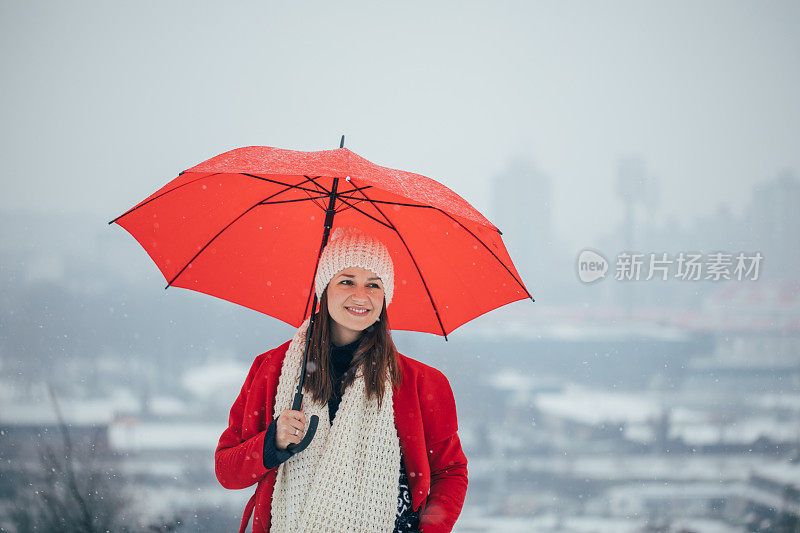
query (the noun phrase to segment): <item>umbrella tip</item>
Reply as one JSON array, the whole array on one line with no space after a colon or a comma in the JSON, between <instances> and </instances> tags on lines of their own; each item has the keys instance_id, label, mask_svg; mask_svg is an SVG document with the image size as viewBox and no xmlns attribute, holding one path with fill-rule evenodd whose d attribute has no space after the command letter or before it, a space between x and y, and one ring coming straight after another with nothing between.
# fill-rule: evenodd
<instances>
[{"instance_id":1,"label":"umbrella tip","mask_svg":"<svg viewBox=\"0 0 800 533\"><path fill-rule=\"evenodd\" d=\"M343 135L341 135L340 144L339 148L343 148L344 146L344 142L345 136Z\"/></svg>"}]
</instances>

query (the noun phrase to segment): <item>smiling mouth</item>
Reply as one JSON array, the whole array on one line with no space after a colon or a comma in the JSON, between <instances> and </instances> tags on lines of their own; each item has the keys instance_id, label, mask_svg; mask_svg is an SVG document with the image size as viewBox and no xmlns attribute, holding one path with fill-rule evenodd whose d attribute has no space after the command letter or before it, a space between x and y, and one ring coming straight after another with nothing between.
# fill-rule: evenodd
<instances>
[{"instance_id":1,"label":"smiling mouth","mask_svg":"<svg viewBox=\"0 0 800 533\"><path fill-rule=\"evenodd\" d=\"M359 307L345 307L345 308L349 313L354 315L357 316L362 316L366 315L369 311L368 309Z\"/></svg>"}]
</instances>

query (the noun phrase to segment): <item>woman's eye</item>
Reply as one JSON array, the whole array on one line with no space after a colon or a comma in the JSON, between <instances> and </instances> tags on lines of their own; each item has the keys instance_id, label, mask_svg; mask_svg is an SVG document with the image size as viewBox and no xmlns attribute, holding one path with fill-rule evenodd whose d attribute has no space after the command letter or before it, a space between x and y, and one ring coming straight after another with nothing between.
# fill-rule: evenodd
<instances>
[{"instance_id":1,"label":"woman's eye","mask_svg":"<svg viewBox=\"0 0 800 533\"><path fill-rule=\"evenodd\" d=\"M352 281L348 279L343 279L345 280L340 281L340 284L352 285Z\"/></svg>"}]
</instances>

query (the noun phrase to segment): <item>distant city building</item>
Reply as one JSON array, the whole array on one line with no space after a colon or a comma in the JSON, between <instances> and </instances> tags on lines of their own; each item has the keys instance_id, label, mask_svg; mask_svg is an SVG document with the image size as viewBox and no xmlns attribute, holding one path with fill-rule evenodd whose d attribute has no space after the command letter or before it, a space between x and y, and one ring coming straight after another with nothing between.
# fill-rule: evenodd
<instances>
[{"instance_id":1,"label":"distant city building","mask_svg":"<svg viewBox=\"0 0 800 533\"><path fill-rule=\"evenodd\" d=\"M624 237L623 247L627 250L634 250L652 237L654 226L654 214L659 202L659 193L657 180L648 173L644 161L639 157L632 156L620 160L618 164L617 173L616 192L624 207L624 217L622 223L621 233Z\"/></svg>"},{"instance_id":2,"label":"distant city building","mask_svg":"<svg viewBox=\"0 0 800 533\"><path fill-rule=\"evenodd\" d=\"M525 160L516 160L494 178L493 221L503 233L503 239L511 256L521 275L533 291L538 287L544 287L546 280L552 279L557 261L555 257L556 248L553 224L552 184L549 178L531 163Z\"/></svg>"},{"instance_id":3,"label":"distant city building","mask_svg":"<svg viewBox=\"0 0 800 533\"><path fill-rule=\"evenodd\" d=\"M749 246L762 252L765 258L765 270L773 277L796 279L798 270L800 270L800 248L797 244L800 233L800 180L790 171L784 171L776 178L756 186L746 213L745 218Z\"/></svg>"}]
</instances>

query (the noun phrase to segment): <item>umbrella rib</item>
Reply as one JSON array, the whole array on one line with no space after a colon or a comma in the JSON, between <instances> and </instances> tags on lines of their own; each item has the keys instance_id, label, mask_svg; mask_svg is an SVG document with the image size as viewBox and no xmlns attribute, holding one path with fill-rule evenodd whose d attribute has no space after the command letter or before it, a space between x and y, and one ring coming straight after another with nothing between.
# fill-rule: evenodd
<instances>
[{"instance_id":1,"label":"umbrella rib","mask_svg":"<svg viewBox=\"0 0 800 533\"><path fill-rule=\"evenodd\" d=\"M287 183L256 175L247 173L238 173L238 174L246 176L276 184L284 186L288 188L292 188L301 190L312 193L319 194L319 190L302 187L298 185L294 185ZM307 176L303 176L307 179L304 181L311 181L316 184L313 179ZM317 186L325 190L318 185Z\"/></svg>"},{"instance_id":2,"label":"umbrella rib","mask_svg":"<svg viewBox=\"0 0 800 533\"><path fill-rule=\"evenodd\" d=\"M350 184L354 188L350 190L344 193L351 193L372 188L372 186L356 187L351 183ZM366 201L362 198L355 198L351 196L345 196L342 194L338 194L337 197L342 198L343 197L354 201L358 203ZM338 213L355 206L348 204L347 203L347 207L343 206L335 212ZM341 203L346 203L345 201Z\"/></svg>"},{"instance_id":3,"label":"umbrella rib","mask_svg":"<svg viewBox=\"0 0 800 533\"><path fill-rule=\"evenodd\" d=\"M310 181L319 189L321 189L329 198L330 191L314 180L321 178L319 176L315 177L317 178L312 178L308 176L304 175L305 178ZM314 200L315 205L324 211L327 209L323 204ZM318 193L320 191L315 191Z\"/></svg>"},{"instance_id":4,"label":"umbrella rib","mask_svg":"<svg viewBox=\"0 0 800 533\"><path fill-rule=\"evenodd\" d=\"M378 206L373 203L373 207L385 218L389 225L388 227L394 231L403 244L411 259L419 275L435 313L438 322L445 340L447 341L447 334L444 327L437 307L433 299L430 291L423 275L415 259L403 237L388 217L381 210ZM366 200L372 203L372 200L368 198L364 192L360 190L359 192L363 195Z\"/></svg>"},{"instance_id":5,"label":"umbrella rib","mask_svg":"<svg viewBox=\"0 0 800 533\"><path fill-rule=\"evenodd\" d=\"M317 197L313 197L296 199L277 201L270 202L264 201L259 202L257 205L269 205L289 203L307 201L311 201L322 198L324 198L327 196L319 196Z\"/></svg>"},{"instance_id":6,"label":"umbrella rib","mask_svg":"<svg viewBox=\"0 0 800 533\"><path fill-rule=\"evenodd\" d=\"M165 288L165 290L170 287L183 272L207 247L228 228L250 211L259 205L264 205L263 203L270 199L296 187L288 186L287 187L254 204L239 215L223 228L196 253L172 279ZM306 199L302 199L297 201L308 200Z\"/></svg>"},{"instance_id":7,"label":"umbrella rib","mask_svg":"<svg viewBox=\"0 0 800 533\"><path fill-rule=\"evenodd\" d=\"M431 209L435 209L446 213L446 212L439 208L434 206L421 204L413 204L407 203L386 201L376 200L370 200L371 203L378 203L383 204L410 207L415 207ZM492 226L491 230L492 229L502 235L502 232L498 229ZM362 200L346 196L344 198L355 200Z\"/></svg>"},{"instance_id":8,"label":"umbrella rib","mask_svg":"<svg viewBox=\"0 0 800 533\"><path fill-rule=\"evenodd\" d=\"M347 202L341 199L341 197L337 195L337 199L351 208L359 212L365 216L382 225L395 231L397 230L390 223L388 224L365 212L354 205ZM368 200L358 199L361 201L370 201Z\"/></svg>"},{"instance_id":9,"label":"umbrella rib","mask_svg":"<svg viewBox=\"0 0 800 533\"><path fill-rule=\"evenodd\" d=\"M309 177L311 176L304 175L305 178L313 183L318 189L322 190L325 194L330 195L331 191L327 189L318 183L316 180L320 178L322 176L317 176L314 178ZM312 191L315 192L319 193L319 191Z\"/></svg>"},{"instance_id":10,"label":"umbrella rib","mask_svg":"<svg viewBox=\"0 0 800 533\"><path fill-rule=\"evenodd\" d=\"M114 219L108 222L109 225L114 223L124 216L165 195L178 189L202 179L215 176L221 173L214 173L203 176L197 178L177 186L164 192L137 205L120 215ZM185 173L184 172L180 172L179 176Z\"/></svg>"},{"instance_id":11,"label":"umbrella rib","mask_svg":"<svg viewBox=\"0 0 800 533\"><path fill-rule=\"evenodd\" d=\"M349 204L346 204L337 209L336 209L335 213L337 214L353 207ZM358 203L362 202L365 200L360 200L355 203Z\"/></svg>"},{"instance_id":12,"label":"umbrella rib","mask_svg":"<svg viewBox=\"0 0 800 533\"><path fill-rule=\"evenodd\" d=\"M354 187L356 186L351 183L353 186L353 189L346 191L342 191L344 192L339 194L340 197L343 193L347 194L355 192L359 192L359 191L368 189L373 187L374 186Z\"/></svg>"},{"instance_id":13,"label":"umbrella rib","mask_svg":"<svg viewBox=\"0 0 800 533\"><path fill-rule=\"evenodd\" d=\"M378 200L370 200L368 201L374 204L380 203L382 204L425 208L437 210L458 224L482 245L505 269L514 280L525 292L532 301L535 301L531 294L527 290L521 282L487 245L470 230L451 215L445 211L435 206L384 201ZM344 197L349 199L356 200L356 198Z\"/></svg>"},{"instance_id":14,"label":"umbrella rib","mask_svg":"<svg viewBox=\"0 0 800 533\"><path fill-rule=\"evenodd\" d=\"M466 231L486 249L505 269L509 274L519 285L532 301L535 301L532 296L527 290L522 283L510 270L500 258L479 238L468 228L447 212L439 208L432 207L452 220L460 226Z\"/></svg>"},{"instance_id":15,"label":"umbrella rib","mask_svg":"<svg viewBox=\"0 0 800 533\"><path fill-rule=\"evenodd\" d=\"M412 204L397 202L374 200L370 199L368 201L374 204L381 204L402 206L411 207L417 207L431 209L436 209L434 206L421 204ZM364 199L359 198L355 198L347 196L344 196L344 198L355 200L363 201Z\"/></svg>"}]
</instances>

